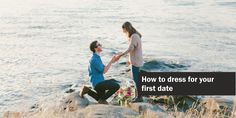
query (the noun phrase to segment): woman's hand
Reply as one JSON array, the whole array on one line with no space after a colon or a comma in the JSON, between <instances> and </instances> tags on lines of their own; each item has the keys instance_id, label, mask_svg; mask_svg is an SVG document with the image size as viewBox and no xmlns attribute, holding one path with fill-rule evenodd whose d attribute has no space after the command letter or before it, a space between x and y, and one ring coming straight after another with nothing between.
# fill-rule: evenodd
<instances>
[{"instance_id":1,"label":"woman's hand","mask_svg":"<svg viewBox=\"0 0 236 118\"><path fill-rule=\"evenodd\" d=\"M127 61L126 64L128 66L132 63L129 61Z\"/></svg>"}]
</instances>

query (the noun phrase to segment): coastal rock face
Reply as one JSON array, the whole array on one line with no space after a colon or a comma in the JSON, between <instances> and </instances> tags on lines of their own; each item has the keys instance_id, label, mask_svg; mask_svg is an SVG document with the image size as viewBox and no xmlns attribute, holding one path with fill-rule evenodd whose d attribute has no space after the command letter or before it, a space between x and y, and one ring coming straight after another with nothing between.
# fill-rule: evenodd
<instances>
[{"instance_id":1,"label":"coastal rock face","mask_svg":"<svg viewBox=\"0 0 236 118\"><path fill-rule=\"evenodd\" d=\"M138 117L139 115L139 113L135 111L125 107L119 106L108 105L98 104L93 104L95 105L90 105L81 111L83 113L80 113L81 116L79 117L84 118L112 118L110 117L115 118L121 118L134 117Z\"/></svg>"},{"instance_id":2,"label":"coastal rock face","mask_svg":"<svg viewBox=\"0 0 236 118\"><path fill-rule=\"evenodd\" d=\"M83 99L79 94L79 92L74 92L72 93L65 98L62 102L63 106L64 106L64 110L70 111L74 111L78 109L79 108L85 107L89 105L89 100L86 98L84 97Z\"/></svg>"},{"instance_id":3,"label":"coastal rock face","mask_svg":"<svg viewBox=\"0 0 236 118\"><path fill-rule=\"evenodd\" d=\"M5 113L5 114L3 118L112 118L120 118L135 117L139 117L139 113L135 111L125 107L119 106L108 105L98 104L92 104L94 105L90 105L84 108L79 108L73 111L67 111L61 112L48 110L44 110L36 113L31 114L31 113L26 114L26 113L15 112L11 112Z\"/></svg>"},{"instance_id":4,"label":"coastal rock face","mask_svg":"<svg viewBox=\"0 0 236 118\"><path fill-rule=\"evenodd\" d=\"M68 95L57 101L53 101L53 103L49 102L45 102L48 103L52 103L50 104L45 104L34 105L33 107L29 108L29 111L23 111L19 112L15 111L11 111L5 112L3 118L99 118L121 118L134 117L139 116L139 113L133 110L126 107L110 105L99 104L93 103L91 104L87 98L84 98L80 97L79 92L73 92Z\"/></svg>"},{"instance_id":5,"label":"coastal rock face","mask_svg":"<svg viewBox=\"0 0 236 118\"><path fill-rule=\"evenodd\" d=\"M235 112L231 113L234 106L232 106L233 102L225 103L223 99L222 103L214 99L206 99L202 100L202 106L201 107L203 112L200 112L195 109L191 109L186 112L177 112L179 111L166 112L165 107L157 104L151 104L147 102L133 103L129 103L124 106L107 105L94 103L90 102L86 97L82 98L79 94L79 91L75 91L64 95L61 99L57 98L34 105L28 109L30 110L17 112L18 111L8 111L4 113L3 118L112 118L127 118L131 117L134 118L138 117L147 118L173 118L176 116L179 118L185 117L186 115L196 117L203 115L209 115L214 117L216 113L220 114L222 110L221 111L221 107L226 108L225 115L234 117Z\"/></svg>"},{"instance_id":6,"label":"coastal rock face","mask_svg":"<svg viewBox=\"0 0 236 118\"><path fill-rule=\"evenodd\" d=\"M11 112L7 111L9 112L5 112L3 116L3 118L21 118L21 113L19 112Z\"/></svg>"},{"instance_id":7,"label":"coastal rock face","mask_svg":"<svg viewBox=\"0 0 236 118\"><path fill-rule=\"evenodd\" d=\"M175 118L172 116L167 114L163 109L156 105L155 106L148 103L131 103L127 106L130 108L136 111L138 111L141 116L143 116L143 118Z\"/></svg>"}]
</instances>

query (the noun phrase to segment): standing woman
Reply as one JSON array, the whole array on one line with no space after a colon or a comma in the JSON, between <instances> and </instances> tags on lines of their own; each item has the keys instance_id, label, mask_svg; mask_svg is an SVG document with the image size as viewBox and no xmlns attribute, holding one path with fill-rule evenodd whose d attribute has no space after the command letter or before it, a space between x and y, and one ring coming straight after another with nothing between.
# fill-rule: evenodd
<instances>
[{"instance_id":1,"label":"standing woman","mask_svg":"<svg viewBox=\"0 0 236 118\"><path fill-rule=\"evenodd\" d=\"M143 62L142 47L141 39L142 35L134 28L130 22L126 22L122 25L123 33L126 35L128 39L129 45L128 49L124 52L118 55L116 60L119 60L120 57L124 55L129 54L129 59L128 64L130 65L131 63L132 77L135 82L137 88L138 86L138 74L140 70L140 67L143 66ZM136 92L138 92L138 96L137 97L133 102L139 102L143 101L141 95L139 95L139 91Z\"/></svg>"}]
</instances>

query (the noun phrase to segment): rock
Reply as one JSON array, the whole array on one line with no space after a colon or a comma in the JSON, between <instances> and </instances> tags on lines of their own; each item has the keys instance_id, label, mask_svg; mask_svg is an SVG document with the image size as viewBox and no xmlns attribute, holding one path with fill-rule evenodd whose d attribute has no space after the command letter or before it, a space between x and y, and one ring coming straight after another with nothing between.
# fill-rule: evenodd
<instances>
[{"instance_id":1,"label":"rock","mask_svg":"<svg viewBox=\"0 0 236 118\"><path fill-rule=\"evenodd\" d=\"M21 113L19 112L13 112L7 111L9 112L5 112L3 118L21 118Z\"/></svg>"},{"instance_id":2,"label":"rock","mask_svg":"<svg viewBox=\"0 0 236 118\"><path fill-rule=\"evenodd\" d=\"M176 109L176 107L178 111L182 111L184 112L190 108L192 108L192 106L197 106L199 103L199 99L197 97L191 96L152 96L148 101L154 104L158 104L159 103L167 106L167 110L172 111Z\"/></svg>"},{"instance_id":3,"label":"rock","mask_svg":"<svg viewBox=\"0 0 236 118\"><path fill-rule=\"evenodd\" d=\"M203 102L204 106L208 112L211 111L218 111L220 109L219 104L216 100L212 99L204 99L203 101L202 99L202 104Z\"/></svg>"},{"instance_id":4,"label":"rock","mask_svg":"<svg viewBox=\"0 0 236 118\"><path fill-rule=\"evenodd\" d=\"M66 90L65 89L65 93L71 93L75 91L75 89L70 88Z\"/></svg>"},{"instance_id":5,"label":"rock","mask_svg":"<svg viewBox=\"0 0 236 118\"><path fill-rule=\"evenodd\" d=\"M77 92L72 93L66 97L63 103L64 104L63 107L64 105L64 110L74 111L81 107L85 107L89 105L89 100L86 98L85 97L83 98L79 95L79 91Z\"/></svg>"},{"instance_id":6,"label":"rock","mask_svg":"<svg viewBox=\"0 0 236 118\"><path fill-rule=\"evenodd\" d=\"M118 64L122 65L126 65L126 62L121 62Z\"/></svg>"},{"instance_id":7,"label":"rock","mask_svg":"<svg viewBox=\"0 0 236 118\"><path fill-rule=\"evenodd\" d=\"M146 118L175 118L173 116L169 115L166 113L158 111L150 110L152 109L148 109L144 112L143 117Z\"/></svg>"},{"instance_id":8,"label":"rock","mask_svg":"<svg viewBox=\"0 0 236 118\"><path fill-rule=\"evenodd\" d=\"M77 85L79 84L73 84L71 85L64 90L65 93L70 93L80 90L79 86Z\"/></svg>"},{"instance_id":9,"label":"rock","mask_svg":"<svg viewBox=\"0 0 236 118\"><path fill-rule=\"evenodd\" d=\"M138 112L145 118L172 118L172 116L170 116L165 112L164 111L164 110L156 105L155 106L148 103L143 103L139 102L141 103L130 103L128 107Z\"/></svg>"},{"instance_id":10,"label":"rock","mask_svg":"<svg viewBox=\"0 0 236 118\"><path fill-rule=\"evenodd\" d=\"M129 68L124 71L127 72L131 71L131 69Z\"/></svg>"},{"instance_id":11,"label":"rock","mask_svg":"<svg viewBox=\"0 0 236 118\"><path fill-rule=\"evenodd\" d=\"M198 111L204 115L207 115L213 117L232 117L233 115L233 111L234 107L233 102L232 100L229 100L221 98L204 98L200 101L200 105L198 107Z\"/></svg>"},{"instance_id":12,"label":"rock","mask_svg":"<svg viewBox=\"0 0 236 118\"><path fill-rule=\"evenodd\" d=\"M31 106L30 109L35 109L39 108L39 105L37 104L35 104Z\"/></svg>"},{"instance_id":13,"label":"rock","mask_svg":"<svg viewBox=\"0 0 236 118\"><path fill-rule=\"evenodd\" d=\"M140 117L139 113L131 109L125 107L119 106L108 105L100 104L93 104L86 107L82 107L72 111L64 111L56 112L52 111L52 108L50 108L41 112L38 112L34 114L30 115L28 115L25 117L23 118L112 118L132 118ZM3 117L6 118L22 118L20 117Z\"/></svg>"},{"instance_id":14,"label":"rock","mask_svg":"<svg viewBox=\"0 0 236 118\"><path fill-rule=\"evenodd\" d=\"M148 109L159 111L163 112L164 110L163 111L160 107L156 106L153 106L152 104L140 102L138 103L129 103L128 107L134 110L139 112L140 113L141 113Z\"/></svg>"},{"instance_id":15,"label":"rock","mask_svg":"<svg viewBox=\"0 0 236 118\"><path fill-rule=\"evenodd\" d=\"M134 111L135 110L132 110L128 108L120 106L107 105L99 104L93 104L95 105L90 105L83 110L83 117L80 118L82 118L86 117L87 118L99 118L97 117L102 118L121 118L134 117L138 117L139 115L139 113Z\"/></svg>"},{"instance_id":16,"label":"rock","mask_svg":"<svg viewBox=\"0 0 236 118\"><path fill-rule=\"evenodd\" d=\"M112 118L122 118L133 117L156 118L169 117L166 112L162 112L162 109L155 105L154 106L148 103L130 103L129 107L109 105L99 104L93 103L95 104L91 104L87 98L83 98L79 96L79 92L73 92L57 102L53 103L49 102L43 104L36 104L31 107L31 109L35 109L36 110L25 112L8 112L4 113L4 117L2 118Z\"/></svg>"}]
</instances>

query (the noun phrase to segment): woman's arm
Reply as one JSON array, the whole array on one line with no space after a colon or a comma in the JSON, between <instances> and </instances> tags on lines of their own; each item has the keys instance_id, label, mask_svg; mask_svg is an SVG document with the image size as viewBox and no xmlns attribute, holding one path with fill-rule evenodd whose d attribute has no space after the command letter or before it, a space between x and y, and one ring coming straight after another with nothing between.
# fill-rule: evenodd
<instances>
[{"instance_id":1,"label":"woman's arm","mask_svg":"<svg viewBox=\"0 0 236 118\"><path fill-rule=\"evenodd\" d=\"M124 52L120 54L118 54L117 58L116 56L117 59L115 60L119 60L120 57L125 55L134 50L134 49L137 45L137 41L136 38L139 38L137 36L133 35L131 37L131 41L127 50Z\"/></svg>"}]
</instances>

